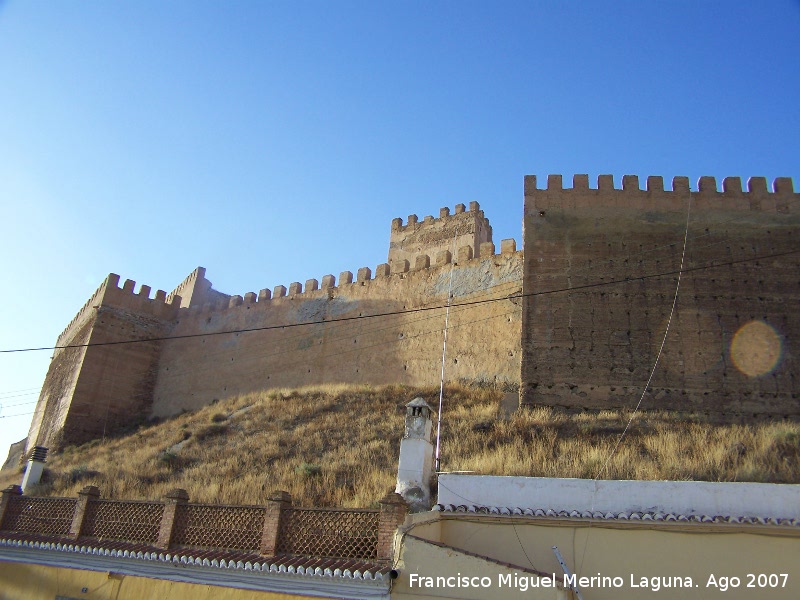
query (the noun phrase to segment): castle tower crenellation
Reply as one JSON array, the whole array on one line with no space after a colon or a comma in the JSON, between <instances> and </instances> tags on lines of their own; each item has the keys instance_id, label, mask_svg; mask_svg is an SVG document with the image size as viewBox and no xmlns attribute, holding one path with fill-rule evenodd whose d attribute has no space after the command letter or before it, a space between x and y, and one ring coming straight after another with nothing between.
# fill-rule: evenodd
<instances>
[{"instance_id":1,"label":"castle tower crenellation","mask_svg":"<svg viewBox=\"0 0 800 600\"><path fill-rule=\"evenodd\" d=\"M213 302L204 304L206 311L223 310L253 303L262 304L285 298L295 298L312 297L316 291L339 289L350 284L363 285L375 279L393 276L404 277L411 273L424 271L453 263L453 256L457 258L456 262L462 263L479 258L486 258L495 255L495 246L491 239L492 229L477 201L471 201L467 210L465 204L457 204L453 213L448 207L441 207L438 218L428 214L421 222L415 214L408 216L405 226L401 217L393 219L388 263L379 264L374 268L365 266L357 270L355 275L350 271L341 271L338 280L334 274L326 274L319 280L315 278L307 279L304 284L299 281L291 282L288 287L281 285L275 286L272 291L267 288L261 290L251 303L245 294L241 303L236 296L225 296L224 302ZM184 290L196 280L204 280L205 270L200 266L175 290ZM516 253L516 241L511 239L503 240L500 254Z\"/></svg>"},{"instance_id":2,"label":"castle tower crenellation","mask_svg":"<svg viewBox=\"0 0 800 600\"><path fill-rule=\"evenodd\" d=\"M458 265L472 260L483 259L498 255L516 253L516 241L512 239L502 240L501 250L497 254L494 242L484 242L475 248L469 244L455 246L455 254L448 250L440 250L431 254L423 253L414 255L412 259L397 260L394 264L382 263L373 268L363 267L357 270L355 278L352 271L341 271L338 280L334 274L325 274L320 280L313 278L306 280L304 284L298 281L290 283L288 287L281 285L276 286L271 290L267 288L261 289L258 293L248 292L243 295L230 295L220 294L221 298L202 304L194 304L189 307L192 311L215 312L255 304L268 307L272 301L292 298L300 300L317 296L316 292L325 291L328 295L330 290L340 290L349 285L365 285L370 281L393 276L403 278L412 273L422 272L452 264L454 254ZM441 214L447 212L449 217L449 209L443 208ZM428 223L438 220L429 216ZM179 304L181 296L177 296ZM128 287L136 284L131 282ZM194 279L194 273L189 278ZM455 214L469 214L463 212Z\"/></svg>"},{"instance_id":3,"label":"castle tower crenellation","mask_svg":"<svg viewBox=\"0 0 800 600\"><path fill-rule=\"evenodd\" d=\"M560 175L548 175L545 188L539 188L536 176L525 177L523 341L520 394L522 404L614 409L633 403L655 360L653 339L664 335L664 319L670 312L669 300L676 292L676 272L685 264L693 266L682 274L680 294L663 359L652 381L653 393L645 406L689 411L700 410L717 417L789 416L798 414L794 342L800 334L789 307L798 305L796 233L800 220L800 197L789 178L776 178L770 186L764 177L742 178L701 176L693 190L688 177L676 176L667 186L661 176L624 175L618 188L611 175L600 175L594 188L587 175L579 173L568 188ZM772 348L774 362L754 368L737 344L750 326L764 331L758 343ZM566 290L563 294L544 297L554 289ZM768 400L764 381L771 385ZM582 287L599 282L599 287Z\"/></svg>"},{"instance_id":4,"label":"castle tower crenellation","mask_svg":"<svg viewBox=\"0 0 800 600\"><path fill-rule=\"evenodd\" d=\"M391 266L387 263L378 264L375 268L363 267L358 270L355 278L351 271L340 272L338 283L336 276L332 274L325 275L319 280L314 278L306 280L305 284L293 281L288 287L279 284L272 291L268 288L261 289L258 294L249 291L245 294L226 297L226 302L208 303L202 306L205 312L222 310L255 304L268 306L271 301L292 298L300 299L316 297L315 293L330 290L341 290L350 285L364 285L371 281L392 276L405 277L413 273L426 271L453 264L453 254L448 250L440 250L432 257L427 254L415 255L413 262L405 259L397 261ZM512 239L504 239L501 243L501 248L498 254L494 242L484 242L476 249L468 245L456 248L457 264L464 264L469 261L517 253L516 241ZM201 307L194 305L193 309Z\"/></svg>"},{"instance_id":5,"label":"castle tower crenellation","mask_svg":"<svg viewBox=\"0 0 800 600\"><path fill-rule=\"evenodd\" d=\"M647 176L644 190L641 187L638 175L623 175L621 188L615 187L613 175L598 175L596 188L591 188L589 180L589 176L585 174L577 174L573 176L572 187L564 187L562 174L551 174L547 176L545 188L539 188L537 175L525 175L525 191L562 191L566 192L577 191L621 191L682 192L690 191L689 178L684 176L673 176L671 190L665 189L663 176ZM795 194L792 178L786 177L775 178L770 190L765 177L755 176L748 179L746 193L788 195ZM716 177L710 176L702 176L698 178L697 189L692 193L743 193L741 177L724 177L722 184L722 191L719 190Z\"/></svg>"},{"instance_id":6,"label":"castle tower crenellation","mask_svg":"<svg viewBox=\"0 0 800 600\"><path fill-rule=\"evenodd\" d=\"M492 241L492 229L478 202L473 201L469 203L469 211L465 210L465 204L457 204L453 215L448 207L440 208L439 217L428 216L420 223L415 215L410 215L405 226L400 218L392 220L388 263L393 273L403 273L408 271L404 261L416 267L417 256L437 257L441 251L459 252L460 247L471 246L473 255L477 255L481 244Z\"/></svg>"},{"instance_id":7,"label":"castle tower crenellation","mask_svg":"<svg viewBox=\"0 0 800 600\"><path fill-rule=\"evenodd\" d=\"M56 346L69 345L69 340L87 321L95 316L97 309L103 306L113 306L151 314L159 318L172 318L182 299L179 295L172 295L168 298L164 290L158 290L154 298L150 299L151 286L142 284L138 293L135 292L136 282L130 279L126 280L121 289L119 286L120 276L111 272L58 337Z\"/></svg>"}]
</instances>

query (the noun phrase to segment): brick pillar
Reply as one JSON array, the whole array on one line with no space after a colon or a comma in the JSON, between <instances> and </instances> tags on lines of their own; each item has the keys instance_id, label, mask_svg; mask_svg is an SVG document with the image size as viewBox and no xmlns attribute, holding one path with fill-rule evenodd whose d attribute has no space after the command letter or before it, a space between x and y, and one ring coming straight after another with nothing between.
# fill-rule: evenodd
<instances>
[{"instance_id":1,"label":"brick pillar","mask_svg":"<svg viewBox=\"0 0 800 600\"><path fill-rule=\"evenodd\" d=\"M164 500L164 511L162 516L161 525L156 546L165 550L169 549L173 537L174 531L175 519L179 505L185 505L189 499L188 493L182 489L174 489L167 493Z\"/></svg>"},{"instance_id":2,"label":"brick pillar","mask_svg":"<svg viewBox=\"0 0 800 600\"><path fill-rule=\"evenodd\" d=\"M281 516L284 511L291 507L291 496L288 492L282 491L275 491L270 494L270 497L266 505L266 512L262 534L262 538L260 548L260 554L264 556L275 556L278 544Z\"/></svg>"},{"instance_id":3,"label":"brick pillar","mask_svg":"<svg viewBox=\"0 0 800 600\"><path fill-rule=\"evenodd\" d=\"M12 497L22 495L22 488L18 485L11 485L2 491L2 495L0 498L0 530L3 529L6 511Z\"/></svg>"},{"instance_id":4,"label":"brick pillar","mask_svg":"<svg viewBox=\"0 0 800 600\"><path fill-rule=\"evenodd\" d=\"M88 503L100 497L100 492L98 488L90 485L85 487L80 491L69 533L69 537L75 539L79 538L84 528L85 517Z\"/></svg>"},{"instance_id":5,"label":"brick pillar","mask_svg":"<svg viewBox=\"0 0 800 600\"><path fill-rule=\"evenodd\" d=\"M393 557L392 555L394 535L398 527L403 524L407 511L407 505L404 499L398 494L394 492L389 492L384 498L380 500L380 509L379 524L377 544L377 560L381 562L391 563Z\"/></svg>"}]
</instances>

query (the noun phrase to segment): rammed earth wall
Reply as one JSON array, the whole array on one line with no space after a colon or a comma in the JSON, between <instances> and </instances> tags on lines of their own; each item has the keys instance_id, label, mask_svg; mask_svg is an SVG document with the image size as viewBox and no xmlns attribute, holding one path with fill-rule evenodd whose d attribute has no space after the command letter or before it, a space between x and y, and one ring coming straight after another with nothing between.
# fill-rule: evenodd
<instances>
[{"instance_id":1,"label":"rammed earth wall","mask_svg":"<svg viewBox=\"0 0 800 600\"><path fill-rule=\"evenodd\" d=\"M358 270L232 296L214 290L202 267L195 270L168 295L160 290L152 300L147 285L134 294L135 282L110 275L59 338L55 352L28 436L28 448L86 441L129 421L153 414L165 416L241 393L322 383L437 385L441 375L442 337L448 293L452 293L445 379L520 390L522 405L564 406L578 410L635 407L658 355L669 318L680 269L688 213L688 240L680 291L664 349L642 407L699 411L727 419L760 416L800 417L797 340L800 335L800 207L790 179L778 178L770 192L764 178L752 178L744 192L739 178L726 178L719 192L713 178L700 178L697 192L690 192L687 178L677 177L668 191L660 177L649 177L644 190L635 176L624 176L622 189L615 189L612 176L601 176L595 190L585 175L576 175L571 189L564 189L560 176L549 176L546 189L539 189L535 177L525 177L524 254L511 239L494 246L491 226L476 201L420 220L414 215L392 221L387 263Z\"/></svg>"},{"instance_id":2,"label":"rammed earth wall","mask_svg":"<svg viewBox=\"0 0 800 600\"><path fill-rule=\"evenodd\" d=\"M524 244L525 248L525 304L523 314L522 404L600 409L636 406L657 357L668 321L678 281L688 215L688 238L680 291L666 343L642 407L705 412L722 417L800 416L797 346L800 335L800 195L793 192L791 179L777 179L769 192L764 178L752 178L744 192L739 178L726 178L720 193L713 178L701 177L697 192L690 192L687 178L675 177L672 191L665 191L661 177L648 177L646 189L640 189L638 178L626 175L621 189L615 189L610 176L600 176L597 189L589 189L587 176L575 176L572 189L563 189L560 176L549 176L546 189L539 189L535 176L525 178Z\"/></svg>"},{"instance_id":3,"label":"rammed earth wall","mask_svg":"<svg viewBox=\"0 0 800 600\"><path fill-rule=\"evenodd\" d=\"M215 334L165 342L154 394L153 412L159 416L204 406L216 399L265 389L328 383L349 383L435 385L440 379L442 342L448 288L452 271L453 306L450 311L446 376L449 381L465 380L517 386L519 374L520 300L505 298L521 292L522 255L518 251L461 261L456 267L448 264L370 278L314 290L315 284L306 284L305 291L271 299L233 297L229 307L219 310L207 308L191 309L182 315L172 331L175 336ZM459 307L462 303L483 299L496 301Z\"/></svg>"},{"instance_id":4,"label":"rammed earth wall","mask_svg":"<svg viewBox=\"0 0 800 600\"><path fill-rule=\"evenodd\" d=\"M461 205L419 222L413 214L405 226L399 218L392 223L389 263L324 277L233 296L214 290L202 267L195 270L170 294L160 291L150 300L150 286L142 286L135 294L135 282L128 280L120 289L118 276L111 274L59 339L58 346L79 346L57 350L39 401L38 417L31 426L28 447L83 442L114 430L117 426L151 415L166 416L238 394L278 388L327 383L436 385L440 381L443 332L448 292L452 294L445 379L518 389L520 356L522 256L513 240L504 240L496 250L491 238L491 226L475 201L467 210Z\"/></svg>"}]
</instances>

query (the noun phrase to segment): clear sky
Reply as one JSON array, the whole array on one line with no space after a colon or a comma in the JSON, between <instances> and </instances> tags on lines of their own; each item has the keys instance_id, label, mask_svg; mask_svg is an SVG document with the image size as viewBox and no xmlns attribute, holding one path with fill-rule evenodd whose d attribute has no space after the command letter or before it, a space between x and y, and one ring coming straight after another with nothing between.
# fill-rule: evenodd
<instances>
[{"instance_id":1,"label":"clear sky","mask_svg":"<svg viewBox=\"0 0 800 600\"><path fill-rule=\"evenodd\" d=\"M495 240L521 237L523 175L589 173L593 186L599 173L640 175L689 176L694 188L699 176L790 176L800 188L800 3L791 0L618 2L404 2L106 1L0 1L0 230L3 309L0 313L0 350L50 345L109 272L169 291L200 264L219 291L238 294L385 262L392 217L437 214L440 207L477 200L494 226ZM0 354L0 452L25 436L51 352Z\"/></svg>"}]
</instances>

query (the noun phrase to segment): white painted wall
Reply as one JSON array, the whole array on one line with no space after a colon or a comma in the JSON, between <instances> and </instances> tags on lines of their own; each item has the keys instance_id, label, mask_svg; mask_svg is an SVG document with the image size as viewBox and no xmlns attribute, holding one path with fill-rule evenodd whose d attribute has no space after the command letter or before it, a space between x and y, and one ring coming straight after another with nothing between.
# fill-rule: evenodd
<instances>
[{"instance_id":1,"label":"white painted wall","mask_svg":"<svg viewBox=\"0 0 800 600\"><path fill-rule=\"evenodd\" d=\"M34 461L32 460L28 462L21 486L24 494L28 493L29 489L33 486L39 483L44 469L44 463L39 461Z\"/></svg>"},{"instance_id":2,"label":"white painted wall","mask_svg":"<svg viewBox=\"0 0 800 600\"><path fill-rule=\"evenodd\" d=\"M723 483L684 481L598 481L579 479L570 479L440 474L438 503L443 504L563 510L614 512L659 512L690 516L696 515L750 517L800 518L800 485L752 483Z\"/></svg>"},{"instance_id":3,"label":"white painted wall","mask_svg":"<svg viewBox=\"0 0 800 600\"><path fill-rule=\"evenodd\" d=\"M395 491L403 496L408 501L412 500L406 495L409 489L418 488L423 492L424 496L419 506L425 505L425 511L430 507L430 479L432 472L433 453L434 449L432 444L427 439L417 439L405 438L401 441L400 454L398 468L397 483Z\"/></svg>"}]
</instances>

